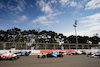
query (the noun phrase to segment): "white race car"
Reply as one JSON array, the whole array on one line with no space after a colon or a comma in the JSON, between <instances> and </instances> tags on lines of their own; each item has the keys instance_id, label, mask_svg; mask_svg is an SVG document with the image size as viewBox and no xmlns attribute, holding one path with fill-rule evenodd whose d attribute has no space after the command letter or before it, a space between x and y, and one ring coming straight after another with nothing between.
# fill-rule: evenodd
<instances>
[{"instance_id":1,"label":"white race car","mask_svg":"<svg viewBox=\"0 0 100 67\"><path fill-rule=\"evenodd\" d=\"M100 52L91 53L91 51L88 55L87 53L87 57L98 58L100 58Z\"/></svg>"},{"instance_id":2,"label":"white race car","mask_svg":"<svg viewBox=\"0 0 100 67\"><path fill-rule=\"evenodd\" d=\"M16 54L18 56L29 56L31 53L31 51L27 52L29 51L10 51L10 53Z\"/></svg>"},{"instance_id":3,"label":"white race car","mask_svg":"<svg viewBox=\"0 0 100 67\"><path fill-rule=\"evenodd\" d=\"M77 51L67 53L67 55L85 55L87 53L84 51L79 50Z\"/></svg>"},{"instance_id":4,"label":"white race car","mask_svg":"<svg viewBox=\"0 0 100 67\"><path fill-rule=\"evenodd\" d=\"M15 54L5 52L5 53L0 56L0 59L5 59L16 60L20 57Z\"/></svg>"}]
</instances>

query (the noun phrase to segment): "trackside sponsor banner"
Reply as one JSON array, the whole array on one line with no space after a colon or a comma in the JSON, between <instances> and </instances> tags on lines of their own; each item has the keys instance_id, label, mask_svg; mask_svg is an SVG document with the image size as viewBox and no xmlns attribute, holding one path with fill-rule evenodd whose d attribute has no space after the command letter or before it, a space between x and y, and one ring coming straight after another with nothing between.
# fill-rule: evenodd
<instances>
[{"instance_id":1,"label":"trackside sponsor banner","mask_svg":"<svg viewBox=\"0 0 100 67\"><path fill-rule=\"evenodd\" d=\"M74 52L76 50L40 50L40 53L51 53L52 51L61 52L67 53L70 52Z\"/></svg>"}]
</instances>

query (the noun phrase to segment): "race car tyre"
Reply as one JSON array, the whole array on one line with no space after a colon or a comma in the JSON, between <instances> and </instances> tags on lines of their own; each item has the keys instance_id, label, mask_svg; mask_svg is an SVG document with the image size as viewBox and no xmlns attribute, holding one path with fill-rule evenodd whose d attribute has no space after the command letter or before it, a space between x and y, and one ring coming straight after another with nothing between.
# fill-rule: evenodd
<instances>
[{"instance_id":1,"label":"race car tyre","mask_svg":"<svg viewBox=\"0 0 100 67\"><path fill-rule=\"evenodd\" d=\"M13 57L10 59L14 61L16 59Z\"/></svg>"},{"instance_id":2,"label":"race car tyre","mask_svg":"<svg viewBox=\"0 0 100 67\"><path fill-rule=\"evenodd\" d=\"M40 58L39 54L37 58Z\"/></svg>"},{"instance_id":3,"label":"race car tyre","mask_svg":"<svg viewBox=\"0 0 100 67\"><path fill-rule=\"evenodd\" d=\"M50 54L45 55L48 57L49 57L53 56Z\"/></svg>"},{"instance_id":4,"label":"race car tyre","mask_svg":"<svg viewBox=\"0 0 100 67\"><path fill-rule=\"evenodd\" d=\"M1 61L1 56L0 59Z\"/></svg>"},{"instance_id":5,"label":"race car tyre","mask_svg":"<svg viewBox=\"0 0 100 67\"><path fill-rule=\"evenodd\" d=\"M63 57L63 55L60 56Z\"/></svg>"},{"instance_id":6,"label":"race car tyre","mask_svg":"<svg viewBox=\"0 0 100 67\"><path fill-rule=\"evenodd\" d=\"M29 56L29 52L28 54L27 52L25 56Z\"/></svg>"},{"instance_id":7,"label":"race car tyre","mask_svg":"<svg viewBox=\"0 0 100 67\"><path fill-rule=\"evenodd\" d=\"M43 54L42 58L46 58L48 56L44 55Z\"/></svg>"},{"instance_id":8,"label":"race car tyre","mask_svg":"<svg viewBox=\"0 0 100 67\"><path fill-rule=\"evenodd\" d=\"M19 58L15 57L13 58L16 60Z\"/></svg>"},{"instance_id":9,"label":"race car tyre","mask_svg":"<svg viewBox=\"0 0 100 67\"><path fill-rule=\"evenodd\" d=\"M21 57L19 56L18 54L17 59Z\"/></svg>"},{"instance_id":10,"label":"race car tyre","mask_svg":"<svg viewBox=\"0 0 100 67\"><path fill-rule=\"evenodd\" d=\"M59 55L56 56L58 57L63 57L63 55L61 54Z\"/></svg>"}]
</instances>

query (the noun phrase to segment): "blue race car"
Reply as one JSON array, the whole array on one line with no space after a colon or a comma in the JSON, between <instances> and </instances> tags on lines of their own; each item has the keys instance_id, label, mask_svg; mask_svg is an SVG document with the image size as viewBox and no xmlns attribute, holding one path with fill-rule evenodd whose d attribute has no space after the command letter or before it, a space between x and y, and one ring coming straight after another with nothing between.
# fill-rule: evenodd
<instances>
[{"instance_id":1,"label":"blue race car","mask_svg":"<svg viewBox=\"0 0 100 67\"><path fill-rule=\"evenodd\" d=\"M27 51L22 51L21 54L23 56L29 56L29 55L31 52L32 51L26 52Z\"/></svg>"},{"instance_id":2,"label":"blue race car","mask_svg":"<svg viewBox=\"0 0 100 67\"><path fill-rule=\"evenodd\" d=\"M53 52L45 54L42 54L38 55L38 58L42 58L51 57L63 57L63 53L62 52L56 53L58 52L54 51Z\"/></svg>"},{"instance_id":3,"label":"blue race car","mask_svg":"<svg viewBox=\"0 0 100 67\"><path fill-rule=\"evenodd\" d=\"M30 56L28 55L32 52L31 51L27 52L28 51L21 51L19 52L20 51L13 53L19 56Z\"/></svg>"}]
</instances>

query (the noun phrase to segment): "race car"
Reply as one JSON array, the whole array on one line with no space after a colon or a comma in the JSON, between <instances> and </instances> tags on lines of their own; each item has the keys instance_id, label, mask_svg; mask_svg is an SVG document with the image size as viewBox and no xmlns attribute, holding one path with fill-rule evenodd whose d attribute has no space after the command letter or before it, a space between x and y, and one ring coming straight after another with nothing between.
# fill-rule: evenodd
<instances>
[{"instance_id":1,"label":"race car","mask_svg":"<svg viewBox=\"0 0 100 67\"><path fill-rule=\"evenodd\" d=\"M68 55L77 55L79 54L75 51L74 52L70 52L66 54Z\"/></svg>"},{"instance_id":2,"label":"race car","mask_svg":"<svg viewBox=\"0 0 100 67\"><path fill-rule=\"evenodd\" d=\"M96 53L89 52L91 53L87 54L87 57L96 58L100 58L100 52L94 52Z\"/></svg>"},{"instance_id":3,"label":"race car","mask_svg":"<svg viewBox=\"0 0 100 67\"><path fill-rule=\"evenodd\" d=\"M42 58L51 57L63 57L63 53L62 52L58 52L58 53L55 51L53 51L53 52L45 54L41 53L43 54L38 55L38 58Z\"/></svg>"},{"instance_id":4,"label":"race car","mask_svg":"<svg viewBox=\"0 0 100 67\"><path fill-rule=\"evenodd\" d=\"M15 51L11 53L18 55L19 56L30 56L28 55L32 52L31 51L27 52L28 51Z\"/></svg>"},{"instance_id":5,"label":"race car","mask_svg":"<svg viewBox=\"0 0 100 67\"><path fill-rule=\"evenodd\" d=\"M82 52L81 55L86 55L86 52L84 51L80 51Z\"/></svg>"},{"instance_id":6,"label":"race car","mask_svg":"<svg viewBox=\"0 0 100 67\"><path fill-rule=\"evenodd\" d=\"M22 56L30 56L28 55L32 52L31 51L27 52L28 51L23 51L15 53L15 54Z\"/></svg>"},{"instance_id":7,"label":"race car","mask_svg":"<svg viewBox=\"0 0 100 67\"><path fill-rule=\"evenodd\" d=\"M85 55L87 53L84 51L79 50L77 51L67 53L67 55Z\"/></svg>"},{"instance_id":8,"label":"race car","mask_svg":"<svg viewBox=\"0 0 100 67\"><path fill-rule=\"evenodd\" d=\"M5 53L0 56L1 61L3 59L8 60L6 59L12 60L16 60L20 57L15 54L5 52Z\"/></svg>"}]
</instances>

